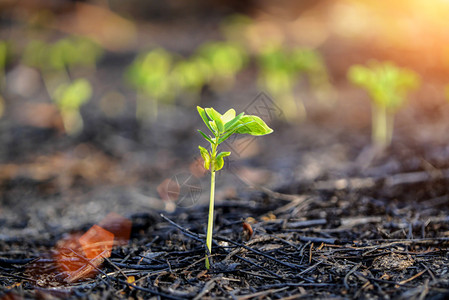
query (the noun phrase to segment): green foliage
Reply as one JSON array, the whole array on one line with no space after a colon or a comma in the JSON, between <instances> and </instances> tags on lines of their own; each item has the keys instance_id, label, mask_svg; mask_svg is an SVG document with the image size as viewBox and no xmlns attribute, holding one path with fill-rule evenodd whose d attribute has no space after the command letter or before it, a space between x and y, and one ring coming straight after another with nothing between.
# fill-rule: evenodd
<instances>
[{"instance_id":1,"label":"green foliage","mask_svg":"<svg viewBox=\"0 0 449 300\"><path fill-rule=\"evenodd\" d=\"M0 40L0 69L4 69L6 65L8 52L8 45L6 41Z\"/></svg>"},{"instance_id":2,"label":"green foliage","mask_svg":"<svg viewBox=\"0 0 449 300\"><path fill-rule=\"evenodd\" d=\"M236 116L235 109L230 109L223 115L212 108L202 108L198 106L197 110L203 121L211 133L211 135L207 135L199 130L200 134L210 143L210 151L203 147L199 146L200 153L204 161L204 169L211 171L211 190L209 212L209 217L207 230L206 247L207 254L206 261L206 268L210 269L209 255L211 251L212 243L213 219L214 202L215 180L215 172L221 170L224 165L224 157L230 156L231 152L217 152L218 146L233 134L247 134L255 136L260 136L272 133L272 129L268 127L264 121L258 117L253 115L245 115L243 112Z\"/></svg>"},{"instance_id":3,"label":"green foliage","mask_svg":"<svg viewBox=\"0 0 449 300\"><path fill-rule=\"evenodd\" d=\"M329 90L330 86L326 68L320 55L314 50L303 48L297 48L290 51L279 46L270 45L264 48L258 55L257 60L260 69L258 81L260 86L268 91L279 103L288 121L300 121L304 119L306 114L303 102L299 99L295 100L294 93L294 89L301 77L307 78L312 88L321 93L325 90Z\"/></svg>"},{"instance_id":4,"label":"green foliage","mask_svg":"<svg viewBox=\"0 0 449 300\"><path fill-rule=\"evenodd\" d=\"M176 62L171 73L171 76L178 91L180 93L186 92L192 94L197 97L200 93L203 86L207 83L211 81L213 71L209 63L204 58L200 57L195 57L187 59L181 60Z\"/></svg>"},{"instance_id":5,"label":"green foliage","mask_svg":"<svg viewBox=\"0 0 449 300\"><path fill-rule=\"evenodd\" d=\"M93 68L98 60L101 58L103 51L99 45L87 38L81 37L70 37L61 39L53 43L48 43L38 40L31 41L25 48L23 56L23 62L28 65L36 68L42 71L63 71L67 68L72 69L84 67L88 67Z\"/></svg>"},{"instance_id":6,"label":"green foliage","mask_svg":"<svg viewBox=\"0 0 449 300\"><path fill-rule=\"evenodd\" d=\"M55 91L53 97L54 101L58 108L61 114L66 132L69 134L75 134L81 131L83 126L82 118L79 111L82 105L86 103L91 98L92 92L92 88L89 82L84 78L74 80L72 83L60 85Z\"/></svg>"},{"instance_id":7,"label":"green foliage","mask_svg":"<svg viewBox=\"0 0 449 300\"><path fill-rule=\"evenodd\" d=\"M203 45L197 50L196 56L203 58L206 63L208 64L211 71L210 82L215 87L220 90L222 87L233 86L235 78L238 72L242 70L248 61L248 57L244 49L237 45L229 42L211 42Z\"/></svg>"},{"instance_id":8,"label":"green foliage","mask_svg":"<svg viewBox=\"0 0 449 300\"><path fill-rule=\"evenodd\" d=\"M392 137L394 118L396 111L404 105L408 93L419 86L420 82L419 76L414 72L404 68L400 68L389 62L380 63L372 60L367 66L357 65L352 66L348 72L348 78L351 82L367 91L372 101L372 114L373 112L372 122L373 142L382 147L389 145L391 143Z\"/></svg>"},{"instance_id":9,"label":"green foliage","mask_svg":"<svg viewBox=\"0 0 449 300\"><path fill-rule=\"evenodd\" d=\"M174 96L172 87L170 83L169 77L171 70L173 59L172 54L160 48L158 48L146 53L139 55L133 62L127 70L125 76L129 83L137 90L147 96L158 100L159 101L171 101Z\"/></svg>"},{"instance_id":10,"label":"green foliage","mask_svg":"<svg viewBox=\"0 0 449 300\"><path fill-rule=\"evenodd\" d=\"M74 80L71 84L63 84L59 86L56 90L54 94L54 100L58 107L62 110L79 110L81 106L89 100L92 94L92 88L88 80L82 78Z\"/></svg>"},{"instance_id":11,"label":"green foliage","mask_svg":"<svg viewBox=\"0 0 449 300\"><path fill-rule=\"evenodd\" d=\"M170 53L160 48L151 51L138 56L128 68L125 74L126 81L142 95L138 99L137 117L148 118L148 114L139 112L139 110L156 110L158 102L171 103L178 94L186 94L193 95L195 99L198 99L201 89L208 84L214 89L220 89L231 86L234 83L236 74L243 68L247 60L246 52L237 46L226 42L215 42L205 44L198 49L191 57L185 58L181 58ZM144 105L149 101L153 101L152 105ZM157 110L155 114L157 117Z\"/></svg>"},{"instance_id":12,"label":"green foliage","mask_svg":"<svg viewBox=\"0 0 449 300\"><path fill-rule=\"evenodd\" d=\"M154 121L157 117L158 113L158 102L171 103L175 96L175 91L170 77L173 61L173 55L165 50L158 48L146 53L139 55L128 68L125 74L127 80L138 92L136 111L136 117L142 121L149 119Z\"/></svg>"},{"instance_id":13,"label":"green foliage","mask_svg":"<svg viewBox=\"0 0 449 300\"><path fill-rule=\"evenodd\" d=\"M5 84L5 69L8 59L8 57L10 53L10 45L7 41L1 40L0 41L0 91L4 89L3 88ZM3 109L1 109L1 112L3 112ZM3 108L3 106L0 107Z\"/></svg>"},{"instance_id":14,"label":"green foliage","mask_svg":"<svg viewBox=\"0 0 449 300\"><path fill-rule=\"evenodd\" d=\"M350 68L348 74L349 80L354 84L366 90L376 105L387 108L391 111L395 111L401 107L402 107L406 99L407 93L418 87L420 81L418 75L413 71L403 68L398 68L393 64L388 62L382 63L372 61L366 67L361 65L355 65Z\"/></svg>"}]
</instances>

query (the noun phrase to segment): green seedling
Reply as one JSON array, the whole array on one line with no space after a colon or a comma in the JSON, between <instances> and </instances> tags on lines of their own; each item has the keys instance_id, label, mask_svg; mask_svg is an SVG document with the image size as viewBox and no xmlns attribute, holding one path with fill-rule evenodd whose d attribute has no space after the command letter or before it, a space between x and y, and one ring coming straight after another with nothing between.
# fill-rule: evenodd
<instances>
[{"instance_id":1,"label":"green seedling","mask_svg":"<svg viewBox=\"0 0 449 300\"><path fill-rule=\"evenodd\" d=\"M85 79L81 78L73 81L72 83L60 85L54 92L53 99L59 110L61 115L66 133L71 135L79 133L83 127L83 121L80 112L81 106L87 102L91 98L92 92L92 88L89 82Z\"/></svg>"},{"instance_id":2,"label":"green seedling","mask_svg":"<svg viewBox=\"0 0 449 300\"><path fill-rule=\"evenodd\" d=\"M60 72L73 71L78 68L85 68L94 69L97 62L102 56L103 51L99 45L87 38L81 37L68 37L59 40L53 43L48 43L38 40L31 41L24 50L23 59L24 63L32 67L34 67L42 71L55 71Z\"/></svg>"},{"instance_id":3,"label":"green seedling","mask_svg":"<svg viewBox=\"0 0 449 300\"><path fill-rule=\"evenodd\" d=\"M68 37L59 40L53 43L45 43L44 41L36 40L31 41L26 47L23 54L23 63L39 70L48 93L52 97L60 86L65 85L70 85L72 74L79 70L88 70L90 73L95 67L96 63L102 55L102 51L101 47L89 39L82 37Z\"/></svg>"},{"instance_id":4,"label":"green seedling","mask_svg":"<svg viewBox=\"0 0 449 300\"><path fill-rule=\"evenodd\" d=\"M329 75L322 56L315 50L304 48L296 48L290 53L291 60L295 70L298 74L304 74L308 81L309 85L318 101L320 101L323 105L328 106L331 104L330 97L333 93L333 88L330 82Z\"/></svg>"},{"instance_id":5,"label":"green seedling","mask_svg":"<svg viewBox=\"0 0 449 300\"><path fill-rule=\"evenodd\" d=\"M125 74L127 81L137 90L136 113L136 117L141 121L149 119L154 121L157 117L158 113L158 102L171 103L175 96L174 89L170 76L173 60L173 55L162 49L155 49L149 52L139 55L128 68Z\"/></svg>"},{"instance_id":6,"label":"green seedling","mask_svg":"<svg viewBox=\"0 0 449 300\"><path fill-rule=\"evenodd\" d=\"M354 84L366 90L371 98L372 118L372 142L382 148L391 144L394 124L394 115L405 103L407 94L412 90L417 88L420 82L419 77L415 72L404 68L400 68L389 62L381 63L373 61L368 64L368 66L356 65L352 66L348 72L348 78Z\"/></svg>"},{"instance_id":7,"label":"green seedling","mask_svg":"<svg viewBox=\"0 0 449 300\"><path fill-rule=\"evenodd\" d=\"M230 156L231 152L222 152L218 153L218 146L234 134L247 134L255 136L260 136L268 134L274 131L267 126L265 122L259 117L242 113L236 116L235 110L231 109L222 115L213 108L202 108L198 106L197 109L202 119L210 131L212 135L207 135L200 130L197 131L208 141L210 146L209 150L201 146L199 148L202 157L204 161L204 168L210 171L211 175L211 184L208 222L206 240L206 260L205 264L207 269L211 268L209 259L212 248L212 239L214 210L215 184L215 173L224 167L224 157Z\"/></svg>"},{"instance_id":8,"label":"green seedling","mask_svg":"<svg viewBox=\"0 0 449 300\"><path fill-rule=\"evenodd\" d=\"M216 90L223 90L231 88L234 84L238 73L247 65L248 57L246 51L238 45L230 42L212 42L202 45L197 51L196 56L207 62L211 71L210 82L207 82Z\"/></svg>"},{"instance_id":9,"label":"green seedling","mask_svg":"<svg viewBox=\"0 0 449 300\"><path fill-rule=\"evenodd\" d=\"M4 41L0 40L0 90L2 90L5 84L5 69L7 60L8 50L8 45L6 41Z\"/></svg>"},{"instance_id":10,"label":"green seedling","mask_svg":"<svg viewBox=\"0 0 449 300\"><path fill-rule=\"evenodd\" d=\"M171 77L174 83L177 88L177 93L186 93L193 96L196 103L199 98L202 89L204 85L211 81L212 75L212 69L210 65L204 58L198 57L192 57L194 58L185 59L177 61L174 66L171 73Z\"/></svg>"},{"instance_id":11,"label":"green seedling","mask_svg":"<svg viewBox=\"0 0 449 300\"><path fill-rule=\"evenodd\" d=\"M271 46L263 49L257 58L259 69L258 82L262 89L266 89L276 100L284 114L287 121L303 120L305 117L305 110L303 102L301 100L295 101L294 92L295 83L298 79L293 65L287 52L279 46Z\"/></svg>"},{"instance_id":12,"label":"green seedling","mask_svg":"<svg viewBox=\"0 0 449 300\"><path fill-rule=\"evenodd\" d=\"M273 95L284 113L286 120L292 122L303 121L306 117L306 111L303 101L299 98L294 96L296 87L299 80L303 77L307 78L311 87L316 93L319 99L325 97L325 91L330 91L330 84L328 79L327 70L321 57L317 52L310 49L299 48L291 50L285 49L278 45L268 45L258 54L257 61L260 69L258 81L259 85Z\"/></svg>"}]
</instances>

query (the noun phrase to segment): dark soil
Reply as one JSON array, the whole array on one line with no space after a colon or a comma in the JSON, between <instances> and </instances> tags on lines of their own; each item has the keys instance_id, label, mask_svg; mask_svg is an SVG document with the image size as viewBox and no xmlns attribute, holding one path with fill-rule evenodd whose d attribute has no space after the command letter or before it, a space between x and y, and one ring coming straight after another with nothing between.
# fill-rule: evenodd
<instances>
[{"instance_id":1,"label":"dark soil","mask_svg":"<svg viewBox=\"0 0 449 300\"><path fill-rule=\"evenodd\" d=\"M300 124L286 124L259 112L275 131L264 138L231 141L226 147L234 152L218 175L212 269L205 269L205 236L208 208L208 174L198 174L198 146L204 142L195 130L203 126L193 106L186 105L182 96L173 107L162 107L157 123L141 124L134 120L134 94L123 82L123 69L131 62L136 52L107 54L90 78L97 86L93 100L82 109L85 130L76 137L67 137L54 126L35 127L23 114L23 103L48 103L48 97L42 87L29 100L13 94L5 94L7 110L0 123L0 299L42 298L103 299L137 298L142 299L318 299L444 299L449 298L449 152L448 128L449 108L442 103L417 101L428 96L435 86L426 86L397 117L393 144L382 152L370 146L370 110L364 94L355 92L344 83L345 59L331 53L345 50L330 44L323 51L330 54L331 73L335 75L336 102L321 108L307 91L298 91L298 97L304 99L309 113L307 121ZM72 241L103 220L112 211L132 221L130 237L115 243L109 256L99 260L87 259ZM199 105L217 108L220 112L232 106L238 111L251 111L264 96L255 87L255 70L251 67L237 77L236 87L220 95L205 87ZM189 19L187 30L182 20L167 25L160 21L153 31L162 46L177 49L179 53L191 51L190 43L200 44L200 40L215 37L217 31L206 29ZM98 109L102 96L109 90L120 91L129 102L124 112L115 118L107 117ZM169 180L187 179L177 199L172 199L167 190ZM74 264L79 270L71 273L60 268L61 260L64 266ZM168 28L179 35L169 38L165 33ZM195 32L202 28L208 37L198 37ZM277 108L275 101L268 98L268 108ZM183 34L182 27L193 36Z\"/></svg>"}]
</instances>

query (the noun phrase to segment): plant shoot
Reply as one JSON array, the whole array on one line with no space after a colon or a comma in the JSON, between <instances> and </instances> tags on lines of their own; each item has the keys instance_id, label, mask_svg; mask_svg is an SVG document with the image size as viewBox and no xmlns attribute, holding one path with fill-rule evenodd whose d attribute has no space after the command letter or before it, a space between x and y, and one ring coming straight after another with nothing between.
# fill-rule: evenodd
<instances>
[{"instance_id":1,"label":"plant shoot","mask_svg":"<svg viewBox=\"0 0 449 300\"><path fill-rule=\"evenodd\" d=\"M355 65L350 68L348 72L348 78L354 84L366 90L371 98L372 118L372 140L374 144L382 148L391 144L394 125L394 114L404 105L407 94L410 90L415 89L419 86L419 76L414 72L407 69L397 67L390 62L381 63L373 61L366 66L359 65Z\"/></svg>"},{"instance_id":2,"label":"plant shoot","mask_svg":"<svg viewBox=\"0 0 449 300\"><path fill-rule=\"evenodd\" d=\"M265 122L259 117L252 115L245 115L243 112L236 116L235 109L229 109L226 113L222 115L213 108L202 108L198 106L197 109L202 119L211 133L211 135L206 134L200 130L198 130L205 140L209 142L209 149L199 146L200 153L204 161L204 168L210 171L211 175L211 184L208 222L206 240L206 268L209 269L210 265L209 257L212 249L212 238L214 210L215 184L215 173L224 167L224 157L229 156L231 152L222 152L218 153L218 146L234 134L249 134L255 136L260 136L268 134L274 131L267 126Z\"/></svg>"}]
</instances>

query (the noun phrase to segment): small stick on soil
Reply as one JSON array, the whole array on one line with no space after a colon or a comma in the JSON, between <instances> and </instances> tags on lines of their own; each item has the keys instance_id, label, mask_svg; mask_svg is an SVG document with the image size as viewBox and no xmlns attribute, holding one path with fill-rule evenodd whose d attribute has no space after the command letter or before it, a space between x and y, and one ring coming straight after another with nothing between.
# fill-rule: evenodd
<instances>
[{"instance_id":1,"label":"small stick on soil","mask_svg":"<svg viewBox=\"0 0 449 300\"><path fill-rule=\"evenodd\" d=\"M402 285L410 281L411 281L420 276L426 272L428 271L426 270L424 270L420 272L409 278L399 282L400 285Z\"/></svg>"},{"instance_id":2,"label":"small stick on soil","mask_svg":"<svg viewBox=\"0 0 449 300\"><path fill-rule=\"evenodd\" d=\"M277 279L284 280L285 278L271 271L248 259L242 257L238 255L234 255L239 259L242 260L268 273L273 276Z\"/></svg>"},{"instance_id":3,"label":"small stick on soil","mask_svg":"<svg viewBox=\"0 0 449 300\"><path fill-rule=\"evenodd\" d=\"M164 220L168 222L172 225L179 229L183 232L188 236L193 239L202 243L206 242L203 240L205 239L201 239L198 234L196 234L187 229L183 227L166 217L162 214L159 215L164 219Z\"/></svg>"},{"instance_id":4,"label":"small stick on soil","mask_svg":"<svg viewBox=\"0 0 449 300\"><path fill-rule=\"evenodd\" d=\"M194 300L198 300L200 299L214 288L216 284L215 281L222 279L219 276L208 281L204 286L200 293L197 293L199 294L192 299Z\"/></svg>"},{"instance_id":5,"label":"small stick on soil","mask_svg":"<svg viewBox=\"0 0 449 300\"><path fill-rule=\"evenodd\" d=\"M235 245L246 249L254 253L265 257L280 264L290 268L297 269L302 269L302 266L285 262L279 260L265 253L259 251L253 248L249 247L245 245L231 240L224 237L216 236L218 237L214 237L218 240L221 240Z\"/></svg>"},{"instance_id":6,"label":"small stick on soil","mask_svg":"<svg viewBox=\"0 0 449 300\"><path fill-rule=\"evenodd\" d=\"M287 287L282 287L284 288L277 289L273 289L262 291L247 295L243 296L238 296L237 299L240 300L245 300L253 298L260 298L258 299L267 298L265 297L271 294L275 294L277 293L285 290L289 288Z\"/></svg>"},{"instance_id":7,"label":"small stick on soil","mask_svg":"<svg viewBox=\"0 0 449 300\"><path fill-rule=\"evenodd\" d=\"M344 278L344 284L347 291L351 290L350 289L348 282L349 276L357 270L362 264L363 263L359 263L353 267L346 275Z\"/></svg>"}]
</instances>

